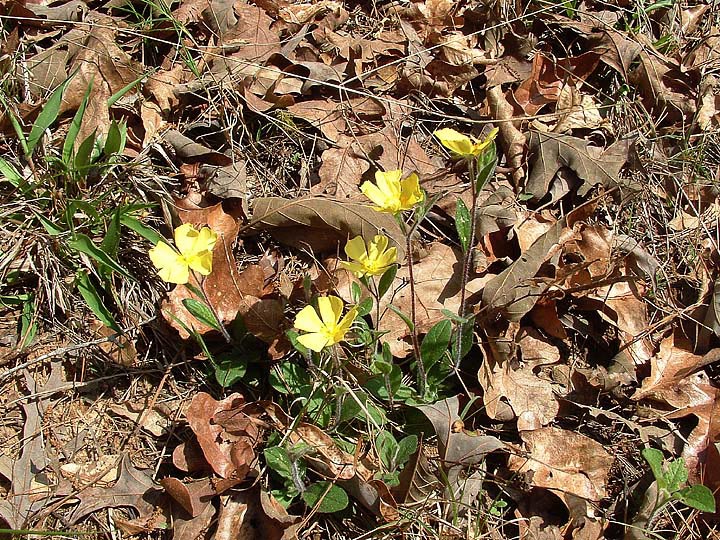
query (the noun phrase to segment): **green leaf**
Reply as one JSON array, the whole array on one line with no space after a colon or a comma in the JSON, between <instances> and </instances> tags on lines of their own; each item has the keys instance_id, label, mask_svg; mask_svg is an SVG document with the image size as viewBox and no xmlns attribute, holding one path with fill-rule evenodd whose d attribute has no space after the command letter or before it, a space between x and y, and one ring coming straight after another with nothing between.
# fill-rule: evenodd
<instances>
[{"instance_id":1,"label":"green leaf","mask_svg":"<svg viewBox=\"0 0 720 540\"><path fill-rule=\"evenodd\" d=\"M120 238L120 228L121 224L120 217L120 212L118 208L112 216L102 243L101 244L100 249L112 257L116 259L118 250Z\"/></svg>"},{"instance_id":2,"label":"green leaf","mask_svg":"<svg viewBox=\"0 0 720 540\"><path fill-rule=\"evenodd\" d=\"M290 362L283 362L270 372L269 378L271 386L277 391L283 394L298 394L301 387L308 387L311 383L311 378L307 370L297 364Z\"/></svg>"},{"instance_id":3,"label":"green leaf","mask_svg":"<svg viewBox=\"0 0 720 540\"><path fill-rule=\"evenodd\" d=\"M667 490L671 493L678 491L682 485L686 483L688 479L688 471L684 459L679 458L668 463L666 472L665 473L665 478L667 485Z\"/></svg>"},{"instance_id":4,"label":"green leaf","mask_svg":"<svg viewBox=\"0 0 720 540\"><path fill-rule=\"evenodd\" d=\"M356 282L352 282L351 287L351 294L353 303L357 304L360 300L362 293L359 284Z\"/></svg>"},{"instance_id":5,"label":"green leaf","mask_svg":"<svg viewBox=\"0 0 720 540\"><path fill-rule=\"evenodd\" d=\"M477 169L476 178L476 192L478 195L489 179L494 174L497 161L497 157L495 143L493 142L484 153L479 156L477 160L476 171Z\"/></svg>"},{"instance_id":6,"label":"green leaf","mask_svg":"<svg viewBox=\"0 0 720 540\"><path fill-rule=\"evenodd\" d=\"M68 79L58 86L52 94L38 116L27 139L27 146L26 155L31 155L44 133L56 120L60 109L64 92L66 88L73 76L71 75Z\"/></svg>"},{"instance_id":7,"label":"green leaf","mask_svg":"<svg viewBox=\"0 0 720 540\"><path fill-rule=\"evenodd\" d=\"M403 320L410 330L410 331L414 331L414 325L410 318L404 313L392 304L388 304L388 308L389 308Z\"/></svg>"},{"instance_id":8,"label":"green leaf","mask_svg":"<svg viewBox=\"0 0 720 540\"><path fill-rule=\"evenodd\" d=\"M303 499L308 506L314 508L320 513L331 513L338 512L346 508L349 504L349 500L346 492L338 486L326 481L311 484L302 495Z\"/></svg>"},{"instance_id":9,"label":"green leaf","mask_svg":"<svg viewBox=\"0 0 720 540\"><path fill-rule=\"evenodd\" d=\"M415 435L408 435L401 440L398 444L397 466L403 466L408 460L416 451L418 447L418 437Z\"/></svg>"},{"instance_id":10,"label":"green leaf","mask_svg":"<svg viewBox=\"0 0 720 540\"><path fill-rule=\"evenodd\" d=\"M247 358L243 358L242 351L236 349L232 351L217 356L214 366L214 376L216 380L223 388L227 388L240 381L246 374L248 365Z\"/></svg>"},{"instance_id":11,"label":"green leaf","mask_svg":"<svg viewBox=\"0 0 720 540\"><path fill-rule=\"evenodd\" d=\"M222 331L221 326L211 309L204 302L191 298L182 299L182 302L186 309L198 320L204 324L218 331Z\"/></svg>"},{"instance_id":12,"label":"green leaf","mask_svg":"<svg viewBox=\"0 0 720 540\"><path fill-rule=\"evenodd\" d=\"M83 99L74 116L69 128L63 145L62 156L62 162L66 164L66 166L70 164L70 160L72 156L75 142L81 127L84 115L88 102L90 93L94 82L91 80L86 91Z\"/></svg>"},{"instance_id":13,"label":"green leaf","mask_svg":"<svg viewBox=\"0 0 720 540\"><path fill-rule=\"evenodd\" d=\"M293 478L292 473L292 464L288 452L283 448L279 446L265 448L263 453L266 461L267 466L277 473L281 477L292 482Z\"/></svg>"},{"instance_id":14,"label":"green leaf","mask_svg":"<svg viewBox=\"0 0 720 540\"><path fill-rule=\"evenodd\" d=\"M661 451L653 448L644 448L641 453L643 457L649 465L654 476L660 488L665 486L660 486L661 479L664 479L664 473L662 465L664 457Z\"/></svg>"},{"instance_id":15,"label":"green leaf","mask_svg":"<svg viewBox=\"0 0 720 540\"><path fill-rule=\"evenodd\" d=\"M357 304L357 310L358 308L357 316L362 317L370 313L373 307L373 298L369 297Z\"/></svg>"},{"instance_id":16,"label":"green leaf","mask_svg":"<svg viewBox=\"0 0 720 540\"><path fill-rule=\"evenodd\" d=\"M87 272L82 271L77 273L76 284L78 290L88 306L97 318L106 326L118 332L122 331L113 317L109 309L104 304L102 296L92 282Z\"/></svg>"},{"instance_id":17,"label":"green leaf","mask_svg":"<svg viewBox=\"0 0 720 540\"><path fill-rule=\"evenodd\" d=\"M381 298L386 294L392 285L397 274L398 266L396 265L392 265L387 269L381 277L378 284L378 297Z\"/></svg>"},{"instance_id":18,"label":"green leaf","mask_svg":"<svg viewBox=\"0 0 720 540\"><path fill-rule=\"evenodd\" d=\"M14 112L4 97L3 92L0 92L0 103L2 103L6 111L7 115L6 115L10 122L17 136L24 154L25 156L29 156L31 152L29 151L27 139L24 134L23 130Z\"/></svg>"},{"instance_id":19,"label":"green leaf","mask_svg":"<svg viewBox=\"0 0 720 540\"><path fill-rule=\"evenodd\" d=\"M423 363L427 369L438 361L445 353L448 349L452 333L452 325L450 320L444 319L434 325L428 332L421 344L421 356Z\"/></svg>"},{"instance_id":20,"label":"green leaf","mask_svg":"<svg viewBox=\"0 0 720 540\"><path fill-rule=\"evenodd\" d=\"M456 228L463 252L468 253L472 224L472 220L470 212L462 199L458 197L456 207L455 222Z\"/></svg>"},{"instance_id":21,"label":"green leaf","mask_svg":"<svg viewBox=\"0 0 720 540\"><path fill-rule=\"evenodd\" d=\"M462 359L468 354L473 344L474 336L473 330L474 330L473 324L469 323L462 323L458 324L453 333L451 340L452 357ZM460 346L461 350L459 356L457 349L457 332L461 332Z\"/></svg>"},{"instance_id":22,"label":"green leaf","mask_svg":"<svg viewBox=\"0 0 720 540\"><path fill-rule=\"evenodd\" d=\"M110 157L116 154L119 154L123 152L125 146L127 135L127 128L124 120L121 122L113 121L110 125L105 142L103 152L106 157Z\"/></svg>"},{"instance_id":23,"label":"green leaf","mask_svg":"<svg viewBox=\"0 0 720 540\"><path fill-rule=\"evenodd\" d=\"M32 211L40 222L43 227L50 236L57 236L63 234L65 231L56 226L55 224L41 214L32 209Z\"/></svg>"},{"instance_id":24,"label":"green leaf","mask_svg":"<svg viewBox=\"0 0 720 540\"><path fill-rule=\"evenodd\" d=\"M393 471L396 467L396 459L398 451L398 444L395 438L390 432L383 430L376 435L375 444L378 454L378 456L387 471Z\"/></svg>"},{"instance_id":25,"label":"green leaf","mask_svg":"<svg viewBox=\"0 0 720 540\"><path fill-rule=\"evenodd\" d=\"M711 490L707 487L703 485L692 485L681 490L674 496L688 506L704 512L714 513L716 510L716 504L714 496Z\"/></svg>"},{"instance_id":26,"label":"green leaf","mask_svg":"<svg viewBox=\"0 0 720 540\"><path fill-rule=\"evenodd\" d=\"M82 172L90 165L92 152L94 148L97 129L89 135L86 138L79 146L74 158L73 163L75 171Z\"/></svg>"},{"instance_id":27,"label":"green leaf","mask_svg":"<svg viewBox=\"0 0 720 540\"><path fill-rule=\"evenodd\" d=\"M137 219L131 216L124 214L122 214L119 221L125 226L132 230L150 242L155 245L164 238L152 228L145 225Z\"/></svg>"},{"instance_id":28,"label":"green leaf","mask_svg":"<svg viewBox=\"0 0 720 540\"><path fill-rule=\"evenodd\" d=\"M28 295L27 299L24 301L20 318L20 337L17 347L21 350L25 347L31 344L37 333L37 324L35 316L35 299L34 295Z\"/></svg>"},{"instance_id":29,"label":"green leaf","mask_svg":"<svg viewBox=\"0 0 720 540\"><path fill-rule=\"evenodd\" d=\"M94 244L92 240L84 234L79 233L72 239L67 241L67 246L72 249L85 254L97 261L107 266L124 277L133 281L135 281L133 277L118 263L111 257Z\"/></svg>"},{"instance_id":30,"label":"green leaf","mask_svg":"<svg viewBox=\"0 0 720 540\"><path fill-rule=\"evenodd\" d=\"M108 108L112 107L115 103L144 79L146 78L146 75L142 75L136 79L122 88L108 99L107 104Z\"/></svg>"},{"instance_id":31,"label":"green leaf","mask_svg":"<svg viewBox=\"0 0 720 540\"><path fill-rule=\"evenodd\" d=\"M24 181L22 177L17 171L14 166L4 159L0 157L0 174L2 174L3 179L7 180L10 184L17 188L19 188Z\"/></svg>"}]
</instances>

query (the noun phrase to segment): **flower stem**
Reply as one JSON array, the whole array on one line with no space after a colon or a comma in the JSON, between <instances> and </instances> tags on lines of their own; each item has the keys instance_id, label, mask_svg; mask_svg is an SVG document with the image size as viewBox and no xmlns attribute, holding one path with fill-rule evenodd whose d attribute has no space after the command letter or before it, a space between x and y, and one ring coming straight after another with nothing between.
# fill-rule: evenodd
<instances>
[{"instance_id":1,"label":"flower stem","mask_svg":"<svg viewBox=\"0 0 720 540\"><path fill-rule=\"evenodd\" d=\"M463 258L460 291L460 304L458 310L458 316L465 319L466 307L466 291L469 278L473 249L475 241L477 204L479 195L476 188L475 167L475 160L471 158L467 160L469 176L471 185L471 191L472 201L470 213L470 233L467 251L463 253ZM465 322L458 322L456 342L456 369L458 368L462 359L462 345Z\"/></svg>"},{"instance_id":2,"label":"flower stem","mask_svg":"<svg viewBox=\"0 0 720 540\"><path fill-rule=\"evenodd\" d=\"M416 328L417 324L416 311L416 302L415 285L412 256L411 233L406 234L406 246L408 262L408 270L410 286L411 304L411 320L413 324L411 331L411 338L417 366L417 376L418 392L421 399L425 397L426 381L426 374L424 365L421 357L419 341Z\"/></svg>"}]
</instances>

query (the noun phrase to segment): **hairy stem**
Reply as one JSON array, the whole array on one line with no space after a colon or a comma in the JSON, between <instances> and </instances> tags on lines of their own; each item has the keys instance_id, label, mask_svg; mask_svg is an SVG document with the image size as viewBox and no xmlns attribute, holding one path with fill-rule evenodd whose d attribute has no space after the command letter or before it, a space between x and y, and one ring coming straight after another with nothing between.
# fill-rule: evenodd
<instances>
[{"instance_id":1,"label":"hairy stem","mask_svg":"<svg viewBox=\"0 0 720 540\"><path fill-rule=\"evenodd\" d=\"M412 256L411 235L409 232L406 236L406 245L408 261L408 269L410 286L411 304L411 320L413 324L411 331L411 339L417 365L418 392L420 397L423 398L425 394L426 380L426 375L424 365L420 353L420 347L416 327L417 323L416 316L416 302L415 285Z\"/></svg>"},{"instance_id":2,"label":"hairy stem","mask_svg":"<svg viewBox=\"0 0 720 540\"><path fill-rule=\"evenodd\" d=\"M472 252L475 241L475 219L477 208L478 195L475 174L475 159L468 159L468 170L470 179L472 202L470 212L470 235L467 249L463 254L463 259L460 292L460 302L457 315L461 318L465 318L466 308L466 290L470 272L470 268L472 261ZM465 322L458 322L456 342L456 355L455 364L458 368L462 359L462 345Z\"/></svg>"}]
</instances>

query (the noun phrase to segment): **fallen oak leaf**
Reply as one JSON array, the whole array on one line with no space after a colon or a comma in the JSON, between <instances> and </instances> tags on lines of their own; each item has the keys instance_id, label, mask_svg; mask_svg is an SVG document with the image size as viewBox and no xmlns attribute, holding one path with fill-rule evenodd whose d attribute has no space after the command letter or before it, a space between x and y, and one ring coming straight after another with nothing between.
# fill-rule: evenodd
<instances>
[{"instance_id":1,"label":"fallen oak leaf","mask_svg":"<svg viewBox=\"0 0 720 540\"><path fill-rule=\"evenodd\" d=\"M103 508L131 507L135 508L141 516L150 515L154 509L152 489L156 486L149 473L135 468L127 455L123 455L120 464L120 473L118 479L111 488L89 487L82 490L75 497L80 501L68 518L68 523L74 524L89 514Z\"/></svg>"},{"instance_id":2,"label":"fallen oak leaf","mask_svg":"<svg viewBox=\"0 0 720 540\"><path fill-rule=\"evenodd\" d=\"M548 194L553 179L560 169L564 167L570 168L583 183L578 190L579 196L584 196L598 183L606 187L612 187L619 184L618 174L629 158L633 142L627 139L616 142L606 149L588 145L588 141L571 136L548 133L532 132L529 141L530 166L525 192L532 195L535 200L541 200Z\"/></svg>"}]
</instances>

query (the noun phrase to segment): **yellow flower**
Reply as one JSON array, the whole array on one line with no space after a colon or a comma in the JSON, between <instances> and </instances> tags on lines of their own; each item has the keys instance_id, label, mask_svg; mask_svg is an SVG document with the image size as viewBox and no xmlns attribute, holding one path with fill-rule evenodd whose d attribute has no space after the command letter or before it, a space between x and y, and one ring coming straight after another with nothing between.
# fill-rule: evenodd
<instances>
[{"instance_id":1,"label":"yellow flower","mask_svg":"<svg viewBox=\"0 0 720 540\"><path fill-rule=\"evenodd\" d=\"M178 284L186 284L189 280L189 268L203 275L209 275L212 270L212 251L217 240L217 234L208 227L203 227L200 231L196 230L192 224L186 223L175 229L174 235L177 251L164 242L159 242L156 246L149 250L149 256L152 262L158 270L159 276L166 282Z\"/></svg>"},{"instance_id":2,"label":"yellow flower","mask_svg":"<svg viewBox=\"0 0 720 540\"><path fill-rule=\"evenodd\" d=\"M355 237L347 242L344 248L345 252L352 261L341 261L340 265L344 268L352 272L357 278L367 275L381 275L392 265L397 261L397 251L396 247L388 248L388 238L383 235L377 235L366 245L364 239L360 236Z\"/></svg>"},{"instance_id":3,"label":"yellow flower","mask_svg":"<svg viewBox=\"0 0 720 540\"><path fill-rule=\"evenodd\" d=\"M485 139L481 141L473 137L469 137L449 128L444 128L434 132L434 134L447 149L464 158L477 157L480 155L492 144L498 133L498 128L494 128Z\"/></svg>"},{"instance_id":4,"label":"yellow flower","mask_svg":"<svg viewBox=\"0 0 720 540\"><path fill-rule=\"evenodd\" d=\"M362 184L361 190L375 205L374 210L396 214L401 211L410 210L417 204L424 200L424 192L420 189L418 176L414 173L410 174L407 178L401 179L402 171L396 170L386 172L376 171L375 176L377 185L367 181Z\"/></svg>"},{"instance_id":5,"label":"yellow flower","mask_svg":"<svg viewBox=\"0 0 720 540\"><path fill-rule=\"evenodd\" d=\"M357 308L353 308L340 320L344 306L343 301L339 298L334 296L318 297L319 316L314 307L309 305L302 309L295 318L294 325L298 329L309 333L299 336L298 341L306 347L314 351L319 352L324 348L341 342L357 315Z\"/></svg>"}]
</instances>

